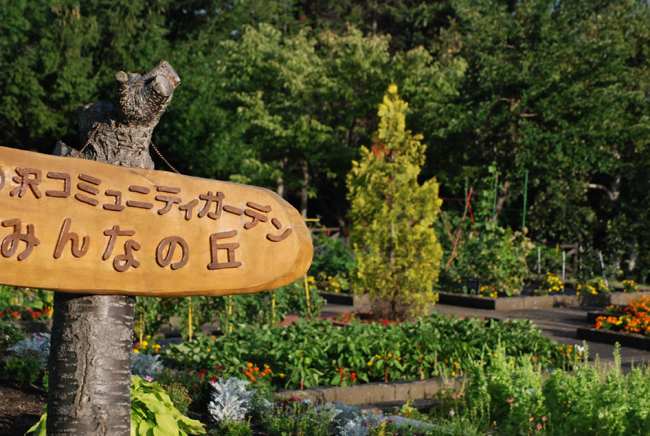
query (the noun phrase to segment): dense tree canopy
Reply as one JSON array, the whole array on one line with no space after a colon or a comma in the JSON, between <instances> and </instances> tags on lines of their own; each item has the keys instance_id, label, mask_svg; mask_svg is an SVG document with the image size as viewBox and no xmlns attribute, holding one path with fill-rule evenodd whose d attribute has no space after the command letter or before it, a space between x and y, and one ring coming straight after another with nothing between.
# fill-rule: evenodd
<instances>
[{"instance_id":1,"label":"dense tree canopy","mask_svg":"<svg viewBox=\"0 0 650 436\"><path fill-rule=\"evenodd\" d=\"M279 191L311 217L319 214L326 225L346 226L345 176L378 124L377 103L392 79L409 105L407 120L411 130L422 133L429 148L421 179L437 177L443 198L462 198L466 184L483 193L490 165L499 170L496 218L502 225L521 228L525 177L529 180L526 208L529 237L546 243L579 242L603 251L611 264L647 277L650 273L650 232L643 226L650 204L648 185L650 13L647 2L638 0L393 0L377 1L179 0L0 1L0 145L50 152L58 138L76 146L75 107L112 96L111 73L120 70L143 71L163 58L178 66L183 82L153 142L178 169L187 174L263 185ZM442 208L449 211L457 204L449 200Z\"/></svg>"}]
</instances>

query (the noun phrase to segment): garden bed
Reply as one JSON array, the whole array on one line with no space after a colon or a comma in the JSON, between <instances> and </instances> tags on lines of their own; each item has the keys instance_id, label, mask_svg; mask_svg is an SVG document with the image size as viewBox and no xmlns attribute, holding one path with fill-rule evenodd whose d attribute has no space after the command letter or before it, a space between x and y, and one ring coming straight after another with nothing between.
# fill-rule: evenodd
<instances>
[{"instance_id":1,"label":"garden bed","mask_svg":"<svg viewBox=\"0 0 650 436\"><path fill-rule=\"evenodd\" d=\"M329 387L325 386L313 387L302 390L294 390L280 389L276 395L280 398L287 399L293 397L308 398L314 401L332 402L337 401L352 405L398 402L404 403L409 400L431 400L441 389L460 391L465 381L464 377L438 378L429 379L387 382L372 382L355 386L341 387Z\"/></svg>"},{"instance_id":2,"label":"garden bed","mask_svg":"<svg viewBox=\"0 0 650 436\"><path fill-rule=\"evenodd\" d=\"M639 334L592 328L577 328L577 338L584 340L608 344L612 345L618 343L622 346L638 349L646 351L650 351L650 337Z\"/></svg>"},{"instance_id":3,"label":"garden bed","mask_svg":"<svg viewBox=\"0 0 650 436\"><path fill-rule=\"evenodd\" d=\"M358 295L346 293L341 293L329 292L321 291L320 294L326 301L328 304L332 304L357 307L362 306L369 306L370 304L369 295Z\"/></svg>"},{"instance_id":4,"label":"garden bed","mask_svg":"<svg viewBox=\"0 0 650 436\"><path fill-rule=\"evenodd\" d=\"M582 295L577 295L575 292L571 293L555 294L544 296L525 295L493 298L473 295L445 292L439 292L439 303L444 304L490 310L508 311L534 309L540 309L556 307L604 306L615 305L624 305L641 297L645 293L637 292L629 293L617 292Z\"/></svg>"}]
</instances>

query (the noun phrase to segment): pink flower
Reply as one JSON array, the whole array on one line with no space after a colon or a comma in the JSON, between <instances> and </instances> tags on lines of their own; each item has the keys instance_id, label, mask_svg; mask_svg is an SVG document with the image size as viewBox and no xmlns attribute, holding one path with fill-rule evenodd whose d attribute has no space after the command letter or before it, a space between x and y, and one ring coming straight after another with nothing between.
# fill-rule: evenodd
<instances>
[{"instance_id":1,"label":"pink flower","mask_svg":"<svg viewBox=\"0 0 650 436\"><path fill-rule=\"evenodd\" d=\"M145 376L144 380L148 382L152 382L153 381L153 377L149 376Z\"/></svg>"},{"instance_id":2,"label":"pink flower","mask_svg":"<svg viewBox=\"0 0 650 436\"><path fill-rule=\"evenodd\" d=\"M507 401L509 403L511 403L515 401L515 399L513 398L508 398Z\"/></svg>"},{"instance_id":3,"label":"pink flower","mask_svg":"<svg viewBox=\"0 0 650 436\"><path fill-rule=\"evenodd\" d=\"M542 418L542 422L543 420L545 422L547 419L544 415Z\"/></svg>"},{"instance_id":4,"label":"pink flower","mask_svg":"<svg viewBox=\"0 0 650 436\"><path fill-rule=\"evenodd\" d=\"M540 430L542 429L542 424L538 423L536 427L539 431Z\"/></svg>"}]
</instances>

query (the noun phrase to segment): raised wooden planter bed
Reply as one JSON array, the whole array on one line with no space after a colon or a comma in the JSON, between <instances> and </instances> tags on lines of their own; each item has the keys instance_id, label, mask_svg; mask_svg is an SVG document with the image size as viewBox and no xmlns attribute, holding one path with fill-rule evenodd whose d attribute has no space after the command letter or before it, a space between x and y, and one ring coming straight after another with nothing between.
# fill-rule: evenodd
<instances>
[{"instance_id":1,"label":"raised wooden planter bed","mask_svg":"<svg viewBox=\"0 0 650 436\"><path fill-rule=\"evenodd\" d=\"M343 293L325 292L321 292L320 295L325 299L328 304L333 304L340 305L357 307L362 306L370 306L370 301L368 295L358 295Z\"/></svg>"},{"instance_id":2,"label":"raised wooden planter bed","mask_svg":"<svg viewBox=\"0 0 650 436\"><path fill-rule=\"evenodd\" d=\"M648 293L628 293L618 292L606 293L595 295L584 295L558 294L543 296L522 296L491 298L474 295L444 292L439 292L439 303L444 304L483 309L490 310L507 311L533 309L541 309L555 307L605 306L614 305L625 305Z\"/></svg>"},{"instance_id":3,"label":"raised wooden planter bed","mask_svg":"<svg viewBox=\"0 0 650 436\"><path fill-rule=\"evenodd\" d=\"M422 380L394 381L386 383L380 382L374 382L348 387L314 387L303 390L289 390L281 389L276 395L281 398L297 397L302 398L308 398L314 401L322 401L329 402L338 401L350 404L364 404L394 402L404 402L410 399L414 400L431 399L440 389L461 390L466 381L464 377L454 377L450 378L435 378Z\"/></svg>"},{"instance_id":4,"label":"raised wooden planter bed","mask_svg":"<svg viewBox=\"0 0 650 436\"><path fill-rule=\"evenodd\" d=\"M650 337L633 333L627 333L601 329L589 328L577 328L577 338L583 340L608 344L613 344L618 343L622 346L627 347L650 351Z\"/></svg>"}]
</instances>

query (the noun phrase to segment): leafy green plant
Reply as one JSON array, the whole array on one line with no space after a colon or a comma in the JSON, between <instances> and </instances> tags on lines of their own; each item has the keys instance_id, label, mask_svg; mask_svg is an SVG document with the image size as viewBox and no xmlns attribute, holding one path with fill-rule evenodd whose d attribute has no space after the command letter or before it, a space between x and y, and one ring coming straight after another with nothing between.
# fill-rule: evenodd
<instances>
[{"instance_id":1,"label":"leafy green plant","mask_svg":"<svg viewBox=\"0 0 650 436\"><path fill-rule=\"evenodd\" d=\"M466 401L457 412L460 416L493 428L500 434L546 434L551 435L584 434L603 436L647 434L650 429L647 417L650 412L650 402L645 395L650 392L650 382L647 376L648 367L633 367L628 375L623 375L618 348L614 353L615 364L611 367L589 362L586 352L581 362L575 365L572 372L557 369L548 374L533 363L528 355L515 356L508 354L506 349L499 347L493 351L499 356L487 364L479 360L474 363L468 385L463 393Z\"/></svg>"},{"instance_id":2,"label":"leafy green plant","mask_svg":"<svg viewBox=\"0 0 650 436\"><path fill-rule=\"evenodd\" d=\"M303 320L286 327L243 327L221 337L201 337L192 342L174 345L164 353L165 360L178 368L194 369L190 390L197 387L197 371L208 369L203 379L216 375L224 377L232 376L249 380L247 362L271 371L263 378L275 387L297 388L310 386L351 384L353 372L357 379L354 383L457 376L468 372L474 359L490 360L492 356L486 352L501 343L510 355L531 354L536 363L543 368L558 367L570 367L579 359L579 351L575 348L568 349L543 336L540 329L530 321L487 321L474 318L463 319L436 314L412 322L381 324L366 324L354 321L345 326L337 327L326 321L308 323Z\"/></svg>"},{"instance_id":3,"label":"leafy green plant","mask_svg":"<svg viewBox=\"0 0 650 436\"><path fill-rule=\"evenodd\" d=\"M261 411L260 416L260 424L270 436L283 436L288 434L321 436L325 436L329 435L330 424L336 414L336 409L333 404L313 403L307 400L303 400L296 398L292 398L288 400L277 400L266 410Z\"/></svg>"},{"instance_id":4,"label":"leafy green plant","mask_svg":"<svg viewBox=\"0 0 650 436\"><path fill-rule=\"evenodd\" d=\"M210 399L210 394L212 390L210 382L216 380L216 372L210 373L204 369L194 370L185 368L183 369L165 368L163 371L155 376L155 380L162 385L169 386L177 385L185 387L191 404L193 409L201 409L207 406Z\"/></svg>"},{"instance_id":5,"label":"leafy green plant","mask_svg":"<svg viewBox=\"0 0 650 436\"><path fill-rule=\"evenodd\" d=\"M443 269L440 282L442 288L457 292L468 291L462 287L468 277L479 277L481 285L480 294L489 297L519 295L525 280L530 276L527 258L534 246L524 232L514 231L499 224L494 215L495 190L490 188L499 174L495 164L488 167L490 175L480 183L487 188L479 190L476 202L464 203L465 209L457 212L445 211L445 221L436 221L436 228L440 235L447 233L449 237L440 239L447 257L441 265ZM469 221L467 205L472 207L475 220Z\"/></svg>"},{"instance_id":6,"label":"leafy green plant","mask_svg":"<svg viewBox=\"0 0 650 436\"><path fill-rule=\"evenodd\" d=\"M188 393L188 389L179 383L171 383L167 385L159 383L160 385L165 391L169 396L176 409L182 414L186 414L187 411L192 401Z\"/></svg>"},{"instance_id":7,"label":"leafy green plant","mask_svg":"<svg viewBox=\"0 0 650 436\"><path fill-rule=\"evenodd\" d=\"M136 376L131 379L131 391L132 395L131 404L132 409L131 430L131 435L145 435L155 427L154 434L174 436L185 436L189 434L205 434L204 426L198 421L187 418L179 411L163 388L157 382L147 382Z\"/></svg>"},{"instance_id":8,"label":"leafy green plant","mask_svg":"<svg viewBox=\"0 0 650 436\"><path fill-rule=\"evenodd\" d=\"M312 276L331 277L338 277L344 280L348 279L350 272L356 265L353 251L342 237L334 237L330 236L325 232L313 232L314 254L311 266L308 274Z\"/></svg>"},{"instance_id":9,"label":"leafy green plant","mask_svg":"<svg viewBox=\"0 0 650 436\"><path fill-rule=\"evenodd\" d=\"M0 323L0 355L4 355L7 349L13 345L26 338L25 332L16 326L11 324L5 323Z\"/></svg>"},{"instance_id":10,"label":"leafy green plant","mask_svg":"<svg viewBox=\"0 0 650 436\"><path fill-rule=\"evenodd\" d=\"M380 119L378 130L371 149L361 147L361 161L353 161L353 167L347 178L348 196L351 204L349 214L351 222L350 237L357 263L352 279L356 293L368 293L371 297L374 312L391 319L405 319L407 315L424 314L437 300L437 294L432 291L437 280L442 251L432 226L437 216L436 211L442 203L438 196L439 187L434 178L420 185L417 177L425 160L426 146L421 143L423 137L406 130L405 112L408 104L399 98L397 86L391 83L378 112Z\"/></svg>"},{"instance_id":11,"label":"leafy green plant","mask_svg":"<svg viewBox=\"0 0 650 436\"><path fill-rule=\"evenodd\" d=\"M251 428L250 422L240 422L230 421L222 425L217 429L210 432L211 435L218 436L249 436L253 434L253 430Z\"/></svg>"},{"instance_id":12,"label":"leafy green plant","mask_svg":"<svg viewBox=\"0 0 650 436\"><path fill-rule=\"evenodd\" d=\"M131 436L147 436L151 435L170 436L181 436L205 434L206 432L203 424L196 420L191 419L185 416L175 407L173 402L163 388L157 382L148 382L134 375L131 379ZM47 409L40 419L27 433L31 433L35 436L46 436L46 429Z\"/></svg>"},{"instance_id":13,"label":"leafy green plant","mask_svg":"<svg viewBox=\"0 0 650 436\"><path fill-rule=\"evenodd\" d=\"M20 357L11 357L6 360L6 362L3 375L6 380L32 383L39 379L42 373L39 360L31 357L22 358Z\"/></svg>"}]
</instances>

